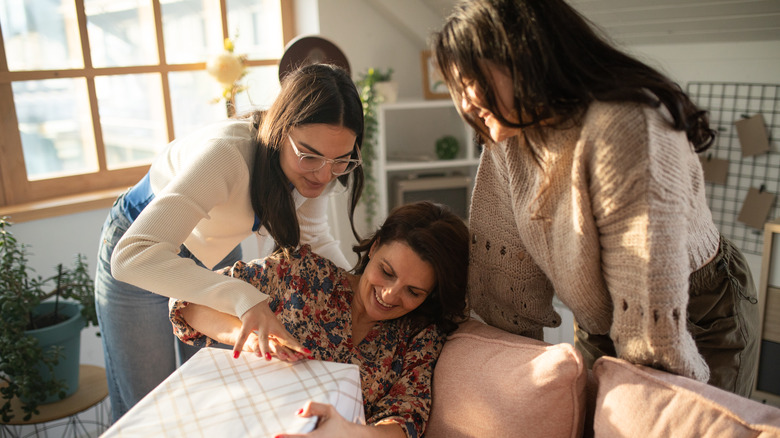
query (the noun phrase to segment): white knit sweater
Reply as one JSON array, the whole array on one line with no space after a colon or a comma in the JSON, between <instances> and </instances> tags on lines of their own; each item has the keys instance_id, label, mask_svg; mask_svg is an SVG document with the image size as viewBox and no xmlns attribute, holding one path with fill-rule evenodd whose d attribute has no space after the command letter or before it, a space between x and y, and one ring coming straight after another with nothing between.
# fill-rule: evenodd
<instances>
[{"instance_id":1,"label":"white knit sweater","mask_svg":"<svg viewBox=\"0 0 780 438\"><path fill-rule=\"evenodd\" d=\"M561 319L552 306L553 293L572 311L579 326L593 334L611 334L618 356L634 363L651 365L706 382L710 372L686 327L689 275L716 254L720 237L705 200L703 176L699 160L683 133L672 130L664 112L636 104L592 103L580 126L522 135L497 145L488 145L483 153L474 191L470 216L472 239L469 285L471 306L486 322L512 332L542 339L542 327L558 327ZM535 162L531 150L541 156L541 163Z\"/></svg>"},{"instance_id":2,"label":"white knit sweater","mask_svg":"<svg viewBox=\"0 0 780 438\"><path fill-rule=\"evenodd\" d=\"M252 233L255 218L250 199L250 179L255 152L253 137L256 133L249 120L230 120L203 128L175 141L155 160L150 169L150 179L155 198L138 217L115 248L111 261L112 274L115 278L162 295L209 306L223 312L239 316L267 298L252 285L199 267L190 259L181 258L177 254L182 243L207 267L212 268L233 249ZM314 251L347 270L350 266L330 233L327 218L328 195L335 181L318 198L306 199L293 189L293 195L301 233L301 243L308 243ZM258 244L261 251L273 247L273 240L265 229L261 228L258 235Z\"/></svg>"}]
</instances>

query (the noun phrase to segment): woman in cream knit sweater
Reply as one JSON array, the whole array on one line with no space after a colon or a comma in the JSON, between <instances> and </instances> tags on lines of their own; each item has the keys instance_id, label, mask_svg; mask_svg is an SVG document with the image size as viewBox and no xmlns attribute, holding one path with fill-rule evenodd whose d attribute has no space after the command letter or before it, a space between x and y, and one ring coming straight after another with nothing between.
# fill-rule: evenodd
<instances>
[{"instance_id":1,"label":"woman in cream knit sweater","mask_svg":"<svg viewBox=\"0 0 780 438\"><path fill-rule=\"evenodd\" d=\"M260 352L270 360L269 336L302 354L308 353L276 319L268 306L267 297L246 283L211 271L240 260L240 242L255 233L262 256L277 247L289 253L303 243L343 268L350 267L329 230L327 218L328 194L338 185L351 188L349 222L364 185L360 155L363 133L363 112L358 92L347 72L334 66L315 63L292 71L283 78L279 95L268 110L255 112L249 117L228 120L197 129L173 141L153 163L146 177L116 201L103 227L96 281L96 302L103 343L112 413L114 422L176 369L173 333L168 318L168 297L173 297L204 305L241 318L241 334L233 348L237 356L249 335L256 330L260 337ZM180 359L185 360L193 353L180 347Z\"/></svg>"},{"instance_id":2,"label":"woman in cream knit sweater","mask_svg":"<svg viewBox=\"0 0 780 438\"><path fill-rule=\"evenodd\" d=\"M708 148L715 138L704 114L678 87L660 73L610 46L563 0L475 0L461 3L432 41L437 63L462 114L486 142L477 176L470 214L471 233L469 295L471 308L489 324L520 334L541 339L543 327L559 326L560 318L551 305L554 294L574 313L576 343L590 366L601 355L609 355L703 381L748 396L753 384L757 345L757 307L752 276L741 252L719 234L706 203L702 170L696 153Z\"/></svg>"}]
</instances>

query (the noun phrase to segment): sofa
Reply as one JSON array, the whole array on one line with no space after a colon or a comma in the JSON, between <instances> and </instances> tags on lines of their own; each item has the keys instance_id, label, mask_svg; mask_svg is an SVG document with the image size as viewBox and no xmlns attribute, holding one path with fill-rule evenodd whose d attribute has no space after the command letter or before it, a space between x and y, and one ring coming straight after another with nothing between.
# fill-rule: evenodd
<instances>
[{"instance_id":1,"label":"sofa","mask_svg":"<svg viewBox=\"0 0 780 438\"><path fill-rule=\"evenodd\" d=\"M730 437L780 437L780 409L683 377L609 357L600 358L589 371L585 367L580 353L568 343L554 345L509 333L471 319L453 333L445 345L434 371L432 409L424 438L495 437L648 437Z\"/></svg>"}]
</instances>

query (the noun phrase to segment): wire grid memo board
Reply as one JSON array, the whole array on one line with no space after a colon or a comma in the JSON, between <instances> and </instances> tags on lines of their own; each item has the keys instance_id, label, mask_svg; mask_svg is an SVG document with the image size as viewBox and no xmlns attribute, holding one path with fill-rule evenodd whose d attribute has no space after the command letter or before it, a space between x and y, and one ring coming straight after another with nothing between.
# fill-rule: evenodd
<instances>
[{"instance_id":1,"label":"wire grid memo board","mask_svg":"<svg viewBox=\"0 0 780 438\"><path fill-rule=\"evenodd\" d=\"M780 216L780 150L777 143L780 138L780 84L721 83L709 82L692 82L687 84L687 93L699 107L709 112L710 126L719 132L714 143L702 156L723 159L729 162L726 185L706 182L706 194L713 218L721 233L732 241L744 252L761 255L763 247L763 230L756 229L736 221L750 187L767 191L777 196L771 208L767 221ZM765 154L743 157L735 122L759 113L763 115L771 150Z\"/></svg>"}]
</instances>

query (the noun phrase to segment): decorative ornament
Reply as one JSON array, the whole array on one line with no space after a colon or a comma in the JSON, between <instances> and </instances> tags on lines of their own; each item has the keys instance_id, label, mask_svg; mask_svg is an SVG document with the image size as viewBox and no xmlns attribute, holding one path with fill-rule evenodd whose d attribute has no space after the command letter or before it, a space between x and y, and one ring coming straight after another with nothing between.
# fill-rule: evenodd
<instances>
[{"instance_id":1,"label":"decorative ornament","mask_svg":"<svg viewBox=\"0 0 780 438\"><path fill-rule=\"evenodd\" d=\"M214 56L209 59L206 65L207 72L218 81L223 88L223 92L221 97L213 100L215 103L224 98L228 117L232 117L235 113L235 97L239 92L244 91L247 87L238 83L247 73L246 65L247 55L238 55L234 53L234 44L230 38L224 39L224 52Z\"/></svg>"}]
</instances>

